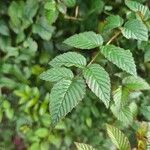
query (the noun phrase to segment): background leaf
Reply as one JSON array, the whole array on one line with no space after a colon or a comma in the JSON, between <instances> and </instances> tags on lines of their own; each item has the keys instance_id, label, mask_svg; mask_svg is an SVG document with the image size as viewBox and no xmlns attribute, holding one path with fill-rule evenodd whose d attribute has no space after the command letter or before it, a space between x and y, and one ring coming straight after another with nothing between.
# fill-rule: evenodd
<instances>
[{"instance_id":1,"label":"background leaf","mask_svg":"<svg viewBox=\"0 0 150 150\"><path fill-rule=\"evenodd\" d=\"M52 33L53 33L55 28L52 26L50 26L44 18L40 18L38 22L35 24L34 24L32 28L33 32L34 33L38 34L42 39L46 40L50 40L50 39L52 35Z\"/></svg>"},{"instance_id":2,"label":"background leaf","mask_svg":"<svg viewBox=\"0 0 150 150\"><path fill-rule=\"evenodd\" d=\"M140 77L129 76L125 78L124 77L123 82L124 86L128 88L130 90L136 90L134 91L139 90L150 90L150 86L145 80Z\"/></svg>"},{"instance_id":3,"label":"background leaf","mask_svg":"<svg viewBox=\"0 0 150 150\"><path fill-rule=\"evenodd\" d=\"M106 18L106 23L104 27L104 30L111 30L118 27L122 26L123 22L123 19L118 15L112 15Z\"/></svg>"},{"instance_id":4,"label":"background leaf","mask_svg":"<svg viewBox=\"0 0 150 150\"><path fill-rule=\"evenodd\" d=\"M97 150L95 149L90 145L82 143L79 143L75 142L75 144L77 148L77 150Z\"/></svg>"},{"instance_id":5,"label":"background leaf","mask_svg":"<svg viewBox=\"0 0 150 150\"><path fill-rule=\"evenodd\" d=\"M131 150L129 142L127 138L120 130L113 126L109 125L107 125L107 132L112 141L116 146L119 150Z\"/></svg>"}]
</instances>

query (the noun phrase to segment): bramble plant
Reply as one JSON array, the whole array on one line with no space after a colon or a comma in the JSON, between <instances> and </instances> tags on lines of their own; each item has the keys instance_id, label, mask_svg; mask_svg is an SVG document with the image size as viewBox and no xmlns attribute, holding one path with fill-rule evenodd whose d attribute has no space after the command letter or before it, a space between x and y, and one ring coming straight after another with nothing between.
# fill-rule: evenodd
<instances>
[{"instance_id":1,"label":"bramble plant","mask_svg":"<svg viewBox=\"0 0 150 150\"><path fill-rule=\"evenodd\" d=\"M148 0L118 0L112 1L106 0L19 0L8 0L5 2L0 2L0 84L0 128L4 129L4 134L0 131L1 137L0 148L5 149L49 150L50 149L57 149L64 150L68 149L89 150L103 149L136 150L150 150L150 104L149 100L150 96L150 42L149 38L150 24L150 12L149 8L150 4Z\"/></svg>"},{"instance_id":2,"label":"bramble plant","mask_svg":"<svg viewBox=\"0 0 150 150\"><path fill-rule=\"evenodd\" d=\"M135 18L130 18L124 21L119 15L110 15L107 19L106 25L104 26L104 30L111 30L115 29L114 34L106 43L101 34L97 34L92 31L83 32L72 36L65 40L64 43L71 47L82 50L87 51L87 50L96 48L99 49L88 64L85 57L77 52L67 52L56 57L48 63L52 68L49 69L41 74L40 78L46 81L56 82L53 87L50 94L50 110L52 125L56 125L60 119L64 118L73 108L77 106L79 102L83 99L86 93L86 88L88 87L104 104L108 108L110 107L114 116L119 120L123 122L127 125L132 123L136 110L133 111L133 107L136 109L137 107L136 103L131 103L127 101L128 94L132 91L143 90L149 90L150 87L146 81L137 75L136 65L131 51L118 46L112 44L114 40L119 39L121 35L128 39L135 39L141 42L144 41L148 41L148 30L146 22L150 17L150 13L149 8L137 2L125 0L125 4L126 4L128 8L135 12ZM113 102L111 102L111 79L108 72L104 68L103 66L99 64L94 62L100 53L109 61L115 65L122 70L126 72L126 77L123 78L122 83L114 92L113 97ZM119 133L118 129L108 126L107 130L109 135L118 148L122 150L127 150L131 149L127 140L124 135ZM74 75L70 68L71 67L75 67L78 69L74 69ZM125 91L126 95L124 96Z\"/></svg>"}]
</instances>

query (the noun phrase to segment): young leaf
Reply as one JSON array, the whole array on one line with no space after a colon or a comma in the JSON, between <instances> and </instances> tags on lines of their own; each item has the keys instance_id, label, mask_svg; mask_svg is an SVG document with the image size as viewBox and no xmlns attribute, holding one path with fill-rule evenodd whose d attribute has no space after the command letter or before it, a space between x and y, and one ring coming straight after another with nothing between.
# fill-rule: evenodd
<instances>
[{"instance_id":1,"label":"young leaf","mask_svg":"<svg viewBox=\"0 0 150 150\"><path fill-rule=\"evenodd\" d=\"M110 97L110 87L111 87L110 83L110 79L108 74L100 65L96 64L93 64L89 66L84 70L83 74L85 79L86 79L86 83L87 83L89 87L95 95L101 99L108 109L109 105Z\"/></svg>"},{"instance_id":2,"label":"young leaf","mask_svg":"<svg viewBox=\"0 0 150 150\"><path fill-rule=\"evenodd\" d=\"M86 61L85 57L80 54L79 54L75 52L69 52L62 54L56 57L51 61L49 63L51 66L56 67L66 66L67 67L75 66L81 68L85 67L86 65Z\"/></svg>"},{"instance_id":3,"label":"young leaf","mask_svg":"<svg viewBox=\"0 0 150 150\"><path fill-rule=\"evenodd\" d=\"M97 150L94 148L90 145L82 143L75 142L75 144L77 148L77 150Z\"/></svg>"},{"instance_id":4,"label":"young leaf","mask_svg":"<svg viewBox=\"0 0 150 150\"><path fill-rule=\"evenodd\" d=\"M143 5L138 2L129 0L125 0L125 3L131 10L136 12L140 12L142 16L145 20L149 18L150 12L148 7Z\"/></svg>"},{"instance_id":5,"label":"young leaf","mask_svg":"<svg viewBox=\"0 0 150 150\"><path fill-rule=\"evenodd\" d=\"M121 31L122 31L123 36L127 38L127 39L131 39L130 38L139 40L143 41L147 41L148 39L148 30L146 26L142 23L142 21L136 19L132 19L128 21L127 21Z\"/></svg>"},{"instance_id":6,"label":"young leaf","mask_svg":"<svg viewBox=\"0 0 150 150\"><path fill-rule=\"evenodd\" d=\"M135 76L137 75L136 70L136 68L134 60L132 56L132 53L128 50L124 50L123 48L117 47L113 45L105 45L107 46L103 46L101 50L101 53L110 61L118 67L127 72Z\"/></svg>"},{"instance_id":7,"label":"young leaf","mask_svg":"<svg viewBox=\"0 0 150 150\"><path fill-rule=\"evenodd\" d=\"M70 46L81 49L90 49L98 47L102 45L103 43L103 39L101 35L99 34L97 34L91 31L87 31L89 32L85 32L77 34L74 35L65 40L64 43Z\"/></svg>"},{"instance_id":8,"label":"young leaf","mask_svg":"<svg viewBox=\"0 0 150 150\"><path fill-rule=\"evenodd\" d=\"M122 26L123 22L123 19L118 15L112 15L106 18L106 25L104 26L104 30L111 30L118 27Z\"/></svg>"},{"instance_id":9,"label":"young leaf","mask_svg":"<svg viewBox=\"0 0 150 150\"><path fill-rule=\"evenodd\" d=\"M127 137L117 128L113 126L109 125L107 125L107 131L108 135L111 139L112 141L116 146L119 150L131 150L130 144Z\"/></svg>"},{"instance_id":10,"label":"young leaf","mask_svg":"<svg viewBox=\"0 0 150 150\"><path fill-rule=\"evenodd\" d=\"M150 86L145 80L140 77L129 76L125 78L124 77L123 82L124 86L128 88L130 90L136 90L134 91L139 90L150 90Z\"/></svg>"},{"instance_id":11,"label":"young leaf","mask_svg":"<svg viewBox=\"0 0 150 150\"><path fill-rule=\"evenodd\" d=\"M55 67L57 68L53 68L49 69L41 74L40 77L42 80L53 82L56 82L64 78L68 79L72 79L74 76L71 70L64 67L58 68L60 67Z\"/></svg>"},{"instance_id":12,"label":"young leaf","mask_svg":"<svg viewBox=\"0 0 150 150\"><path fill-rule=\"evenodd\" d=\"M67 114L83 99L85 94L86 86L84 80L81 78L76 78L71 80L63 79L59 81L59 82L55 84L51 91L50 96L50 112L53 126L54 124L55 126L57 122Z\"/></svg>"}]
</instances>

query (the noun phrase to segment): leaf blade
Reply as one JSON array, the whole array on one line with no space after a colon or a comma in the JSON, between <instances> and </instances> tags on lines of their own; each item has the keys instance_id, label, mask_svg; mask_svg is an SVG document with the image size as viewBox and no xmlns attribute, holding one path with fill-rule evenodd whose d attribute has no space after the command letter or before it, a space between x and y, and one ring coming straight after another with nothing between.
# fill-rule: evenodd
<instances>
[{"instance_id":1,"label":"leaf blade","mask_svg":"<svg viewBox=\"0 0 150 150\"><path fill-rule=\"evenodd\" d=\"M64 78L68 79L72 79L74 76L71 70L64 67L58 68L60 67L55 67L57 68L53 68L49 69L41 74L40 73L40 77L39 75L40 79L47 81L54 82L56 82Z\"/></svg>"},{"instance_id":2,"label":"leaf blade","mask_svg":"<svg viewBox=\"0 0 150 150\"><path fill-rule=\"evenodd\" d=\"M106 18L106 25L104 26L104 30L111 30L118 27L122 26L123 22L123 19L118 15L112 15Z\"/></svg>"},{"instance_id":3,"label":"leaf blade","mask_svg":"<svg viewBox=\"0 0 150 150\"><path fill-rule=\"evenodd\" d=\"M95 93L96 96L100 98L107 108L109 107L110 95L110 87L111 87L110 83L110 79L108 74L100 65L96 64L93 64L89 66L84 70L83 75L86 81L86 82L93 93Z\"/></svg>"},{"instance_id":4,"label":"leaf blade","mask_svg":"<svg viewBox=\"0 0 150 150\"><path fill-rule=\"evenodd\" d=\"M143 41L148 41L148 30L146 26L142 23L142 21L136 19L132 19L128 21L127 21L124 26L121 30L122 33L124 37L128 38L126 39L132 39L130 38Z\"/></svg>"},{"instance_id":5,"label":"leaf blade","mask_svg":"<svg viewBox=\"0 0 150 150\"><path fill-rule=\"evenodd\" d=\"M117 128L113 126L107 124L107 127L106 125L108 135L111 139L112 141L116 146L119 150L131 150L131 148L128 140L126 136Z\"/></svg>"},{"instance_id":6,"label":"leaf blade","mask_svg":"<svg viewBox=\"0 0 150 150\"><path fill-rule=\"evenodd\" d=\"M64 43L70 46L81 49L91 49L101 46L103 43L103 39L101 35L99 34L97 34L91 31L87 31L89 32L85 32L77 34L74 35L65 40Z\"/></svg>"},{"instance_id":7,"label":"leaf blade","mask_svg":"<svg viewBox=\"0 0 150 150\"><path fill-rule=\"evenodd\" d=\"M86 65L86 60L84 56L75 52L69 52L56 56L51 62L50 60L49 65L51 65L53 67L59 67L64 66L68 67L75 66L80 68L84 68Z\"/></svg>"},{"instance_id":8,"label":"leaf blade","mask_svg":"<svg viewBox=\"0 0 150 150\"><path fill-rule=\"evenodd\" d=\"M52 121L52 125L56 125L56 123L71 111L83 98L85 94L85 88L86 86L84 80L81 78L76 78L72 80L69 80L63 79L59 81L59 82L55 84L51 91L50 96L50 112Z\"/></svg>"},{"instance_id":9,"label":"leaf blade","mask_svg":"<svg viewBox=\"0 0 150 150\"><path fill-rule=\"evenodd\" d=\"M76 146L77 150L97 150L91 146L91 145L83 143L74 142Z\"/></svg>"},{"instance_id":10,"label":"leaf blade","mask_svg":"<svg viewBox=\"0 0 150 150\"><path fill-rule=\"evenodd\" d=\"M130 90L137 90L135 91L140 90L150 90L150 86L143 78L139 77L127 76L129 77L124 78L122 82L123 82L124 86L128 88Z\"/></svg>"},{"instance_id":11,"label":"leaf blade","mask_svg":"<svg viewBox=\"0 0 150 150\"><path fill-rule=\"evenodd\" d=\"M123 70L135 76L137 75L136 70L136 68L134 60L132 56L132 54L129 50L125 50L119 47L117 47L113 45L105 45L107 46L103 46L101 49L101 53L110 61L118 67Z\"/></svg>"},{"instance_id":12,"label":"leaf blade","mask_svg":"<svg viewBox=\"0 0 150 150\"><path fill-rule=\"evenodd\" d=\"M143 18L146 20L149 18L150 12L148 7L143 5L140 3L135 1L125 0L125 3L127 7L133 11L138 12L140 12Z\"/></svg>"}]
</instances>

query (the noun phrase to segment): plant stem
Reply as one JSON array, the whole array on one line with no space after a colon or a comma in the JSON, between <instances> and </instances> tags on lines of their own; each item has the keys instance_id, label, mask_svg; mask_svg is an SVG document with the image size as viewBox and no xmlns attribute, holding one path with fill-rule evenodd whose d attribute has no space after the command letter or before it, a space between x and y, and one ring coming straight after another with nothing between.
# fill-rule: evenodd
<instances>
[{"instance_id":1,"label":"plant stem","mask_svg":"<svg viewBox=\"0 0 150 150\"><path fill-rule=\"evenodd\" d=\"M108 42L105 44L108 45L109 44L120 35L121 31L117 31L119 32L116 32L114 36L112 36ZM93 63L100 53L100 51L98 51L98 52L88 64L87 66L91 65Z\"/></svg>"},{"instance_id":2,"label":"plant stem","mask_svg":"<svg viewBox=\"0 0 150 150\"><path fill-rule=\"evenodd\" d=\"M117 33L113 36L111 38L106 44L107 45L111 43L115 38L116 40L116 36L117 37L120 35L121 31L117 31L119 32L115 32Z\"/></svg>"}]
</instances>

